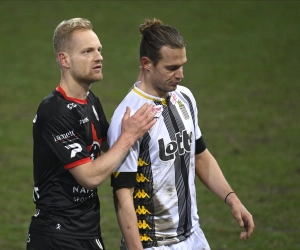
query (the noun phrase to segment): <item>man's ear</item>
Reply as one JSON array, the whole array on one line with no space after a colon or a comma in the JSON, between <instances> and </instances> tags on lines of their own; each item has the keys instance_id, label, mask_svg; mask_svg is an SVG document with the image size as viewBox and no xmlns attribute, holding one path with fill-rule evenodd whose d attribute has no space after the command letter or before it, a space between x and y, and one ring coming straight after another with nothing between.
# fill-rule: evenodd
<instances>
[{"instance_id":1,"label":"man's ear","mask_svg":"<svg viewBox=\"0 0 300 250\"><path fill-rule=\"evenodd\" d=\"M150 70L153 65L152 61L147 57L142 57L141 60L141 66L146 70Z\"/></svg>"},{"instance_id":2,"label":"man's ear","mask_svg":"<svg viewBox=\"0 0 300 250\"><path fill-rule=\"evenodd\" d=\"M62 66L66 68L69 68L69 64L68 55L66 52L60 52L59 54L58 52L57 59Z\"/></svg>"}]
</instances>

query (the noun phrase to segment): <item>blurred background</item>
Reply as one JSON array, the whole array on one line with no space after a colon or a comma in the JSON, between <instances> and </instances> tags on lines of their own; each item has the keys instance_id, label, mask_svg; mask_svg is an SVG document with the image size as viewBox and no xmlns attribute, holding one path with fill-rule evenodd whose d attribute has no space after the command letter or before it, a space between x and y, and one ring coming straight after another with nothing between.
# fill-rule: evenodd
<instances>
[{"instance_id":1,"label":"blurred background","mask_svg":"<svg viewBox=\"0 0 300 250\"><path fill-rule=\"evenodd\" d=\"M83 16L91 20L103 46L104 63L103 68L104 80L93 84L92 89L100 98L108 119L136 79L139 69L139 25L147 18L155 17L178 29L185 38L188 62L184 69L185 78L181 83L191 89L197 101L200 127L209 149L217 159L228 181L255 219L256 229L251 239L245 242L238 239L240 230L231 215L229 207L196 180L198 205L201 226L213 250L239 249L300 249L300 218L299 214L300 196L300 116L300 83L300 1L237 1L192 1L186 0L136 1L25 1L0 1L0 8L0 224L0 250L18 250L25 249L29 224L35 209L32 199L33 182L32 169L32 123L38 104L59 84L60 74L52 48L53 31L62 20ZM101 203L101 225L107 250L118 250L120 233L114 212L110 184L108 179L98 190Z\"/></svg>"}]
</instances>

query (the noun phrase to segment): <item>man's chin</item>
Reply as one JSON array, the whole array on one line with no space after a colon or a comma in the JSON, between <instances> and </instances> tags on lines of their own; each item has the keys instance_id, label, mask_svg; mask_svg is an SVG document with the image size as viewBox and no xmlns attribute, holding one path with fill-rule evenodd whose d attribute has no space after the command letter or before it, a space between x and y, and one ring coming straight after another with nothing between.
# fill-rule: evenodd
<instances>
[{"instance_id":1,"label":"man's chin","mask_svg":"<svg viewBox=\"0 0 300 250\"><path fill-rule=\"evenodd\" d=\"M177 84L175 85L176 84L170 86L170 91L168 92L175 91L176 90L178 85Z\"/></svg>"},{"instance_id":2,"label":"man's chin","mask_svg":"<svg viewBox=\"0 0 300 250\"><path fill-rule=\"evenodd\" d=\"M103 75L95 77L89 80L91 80L91 83L96 82L98 82L102 80L103 79Z\"/></svg>"}]
</instances>

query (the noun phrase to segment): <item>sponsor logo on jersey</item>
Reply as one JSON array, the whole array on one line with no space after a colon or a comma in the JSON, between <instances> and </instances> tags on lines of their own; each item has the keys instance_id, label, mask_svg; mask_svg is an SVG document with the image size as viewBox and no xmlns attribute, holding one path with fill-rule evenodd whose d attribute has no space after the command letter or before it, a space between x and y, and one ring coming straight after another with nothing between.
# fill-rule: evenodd
<instances>
[{"instance_id":1,"label":"sponsor logo on jersey","mask_svg":"<svg viewBox=\"0 0 300 250\"><path fill-rule=\"evenodd\" d=\"M136 210L135 211L137 214L142 215L140 214L146 215L147 214L151 214L148 209L145 208L145 206L138 206Z\"/></svg>"},{"instance_id":2,"label":"sponsor logo on jersey","mask_svg":"<svg viewBox=\"0 0 300 250\"><path fill-rule=\"evenodd\" d=\"M93 190L89 190L81 186L73 186L73 190L72 193L76 196L73 196L73 200L76 202L82 202L90 198L97 196L97 189Z\"/></svg>"},{"instance_id":3,"label":"sponsor logo on jersey","mask_svg":"<svg viewBox=\"0 0 300 250\"><path fill-rule=\"evenodd\" d=\"M139 156L138 161L138 165L139 167L148 166L147 162L146 162L141 158Z\"/></svg>"},{"instance_id":4,"label":"sponsor logo on jersey","mask_svg":"<svg viewBox=\"0 0 300 250\"><path fill-rule=\"evenodd\" d=\"M167 161L172 160L175 158L175 154L178 152L179 155L183 155L186 152L190 152L191 148L192 137L192 133L191 131L189 135L186 130L183 130L182 133L179 132L175 134L176 140L171 142L167 144L166 145L163 138L162 138L158 140L159 148L159 158L163 161Z\"/></svg>"},{"instance_id":5,"label":"sponsor logo on jersey","mask_svg":"<svg viewBox=\"0 0 300 250\"><path fill-rule=\"evenodd\" d=\"M97 112L93 104L92 108L94 113L97 120L99 121L99 117Z\"/></svg>"},{"instance_id":6,"label":"sponsor logo on jersey","mask_svg":"<svg viewBox=\"0 0 300 250\"><path fill-rule=\"evenodd\" d=\"M142 183L146 181L149 182L150 182L150 180L146 178L143 174L144 173L139 174L138 172L136 175L136 178L137 182L142 182Z\"/></svg>"},{"instance_id":7,"label":"sponsor logo on jersey","mask_svg":"<svg viewBox=\"0 0 300 250\"><path fill-rule=\"evenodd\" d=\"M68 105L67 103L67 108L71 110L76 107L77 107L77 104L73 103L69 103Z\"/></svg>"},{"instance_id":8,"label":"sponsor logo on jersey","mask_svg":"<svg viewBox=\"0 0 300 250\"><path fill-rule=\"evenodd\" d=\"M52 135L53 138L55 142L58 142L72 139L77 138L77 137L74 132L74 130L70 131L69 131L63 134L57 135Z\"/></svg>"},{"instance_id":9,"label":"sponsor logo on jersey","mask_svg":"<svg viewBox=\"0 0 300 250\"><path fill-rule=\"evenodd\" d=\"M87 117L79 121L80 125L85 123L89 122L89 119Z\"/></svg>"},{"instance_id":10,"label":"sponsor logo on jersey","mask_svg":"<svg viewBox=\"0 0 300 250\"><path fill-rule=\"evenodd\" d=\"M73 193L85 193L85 194L89 193L94 192L94 190L90 190L85 188L81 186L73 186Z\"/></svg>"},{"instance_id":11,"label":"sponsor logo on jersey","mask_svg":"<svg viewBox=\"0 0 300 250\"><path fill-rule=\"evenodd\" d=\"M155 105L152 110L157 112L155 116L153 117L155 118L159 118L161 115L163 110L163 106L161 105Z\"/></svg>"},{"instance_id":12,"label":"sponsor logo on jersey","mask_svg":"<svg viewBox=\"0 0 300 250\"><path fill-rule=\"evenodd\" d=\"M177 97L175 93L172 93L171 97L170 98L171 103L174 105L176 104L174 103L176 103L178 98Z\"/></svg>"},{"instance_id":13,"label":"sponsor logo on jersey","mask_svg":"<svg viewBox=\"0 0 300 250\"><path fill-rule=\"evenodd\" d=\"M150 237L145 234L144 235L140 235L140 239L142 242L145 241L153 241Z\"/></svg>"},{"instance_id":14,"label":"sponsor logo on jersey","mask_svg":"<svg viewBox=\"0 0 300 250\"><path fill-rule=\"evenodd\" d=\"M150 224L147 224L146 220L140 220L139 219L138 224L139 229L148 229L146 228L151 229L153 229L148 225Z\"/></svg>"},{"instance_id":15,"label":"sponsor logo on jersey","mask_svg":"<svg viewBox=\"0 0 300 250\"><path fill-rule=\"evenodd\" d=\"M150 196L144 191L146 190L142 190L142 192L139 188L138 191L134 197L135 198L144 198L142 199L146 198L150 198Z\"/></svg>"},{"instance_id":16,"label":"sponsor logo on jersey","mask_svg":"<svg viewBox=\"0 0 300 250\"><path fill-rule=\"evenodd\" d=\"M71 150L70 157L70 158L74 158L78 152L79 153L82 152L82 148L80 144L78 143L74 143L67 145L64 147L70 150Z\"/></svg>"}]
</instances>

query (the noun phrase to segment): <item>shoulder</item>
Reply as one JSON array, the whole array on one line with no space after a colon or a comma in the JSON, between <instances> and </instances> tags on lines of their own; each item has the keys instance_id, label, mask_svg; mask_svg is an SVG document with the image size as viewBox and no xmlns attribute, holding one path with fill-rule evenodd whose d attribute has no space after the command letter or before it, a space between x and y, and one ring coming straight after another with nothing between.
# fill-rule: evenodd
<instances>
[{"instance_id":1,"label":"shoulder","mask_svg":"<svg viewBox=\"0 0 300 250\"><path fill-rule=\"evenodd\" d=\"M58 97L56 91L54 90L47 96L43 99L38 107L37 113L41 115L44 114L49 113L49 115L55 113L57 110Z\"/></svg>"},{"instance_id":2,"label":"shoulder","mask_svg":"<svg viewBox=\"0 0 300 250\"><path fill-rule=\"evenodd\" d=\"M176 90L176 92L182 93L188 95L188 96L192 96L193 98L193 95L190 89L184 86L180 85L179 84Z\"/></svg>"},{"instance_id":3,"label":"shoulder","mask_svg":"<svg viewBox=\"0 0 300 250\"><path fill-rule=\"evenodd\" d=\"M48 122L60 117L71 117L75 115L74 111L77 107L78 104L68 101L61 96L56 90L53 90L50 94L43 99L38 107L36 115L37 121L42 122L42 124L44 124L48 123Z\"/></svg>"},{"instance_id":4,"label":"shoulder","mask_svg":"<svg viewBox=\"0 0 300 250\"><path fill-rule=\"evenodd\" d=\"M126 110L126 107L129 107L131 110L131 114L129 115L132 115L147 101L137 95L131 90L124 98L118 106L115 111L113 116L116 117L117 117L122 114L122 118Z\"/></svg>"},{"instance_id":5,"label":"shoulder","mask_svg":"<svg viewBox=\"0 0 300 250\"><path fill-rule=\"evenodd\" d=\"M189 103L193 103L191 104L196 105L196 101L194 96L190 89L187 88L187 87L179 85L176 90L175 92L177 96L178 96L183 100L184 100Z\"/></svg>"}]
</instances>

